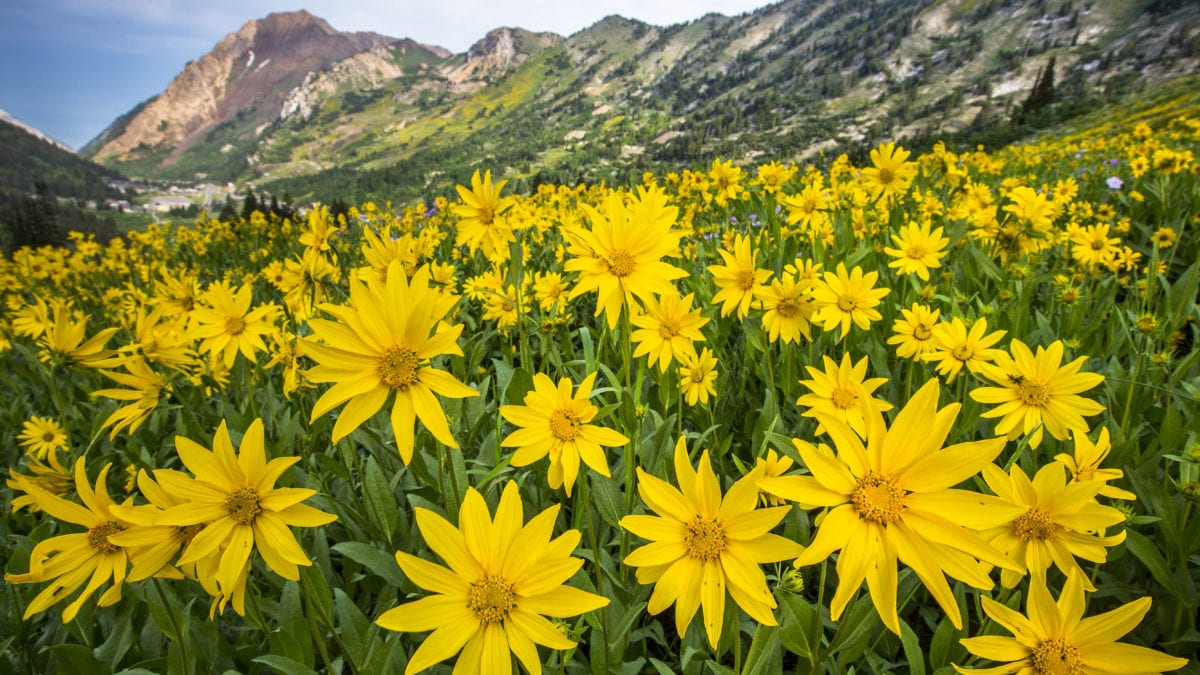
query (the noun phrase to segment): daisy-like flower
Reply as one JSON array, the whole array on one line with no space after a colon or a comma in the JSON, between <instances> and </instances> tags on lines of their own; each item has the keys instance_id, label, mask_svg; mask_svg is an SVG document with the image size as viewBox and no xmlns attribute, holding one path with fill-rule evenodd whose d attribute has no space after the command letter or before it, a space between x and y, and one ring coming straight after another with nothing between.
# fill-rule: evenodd
<instances>
[{"instance_id":1,"label":"daisy-like flower","mask_svg":"<svg viewBox=\"0 0 1200 675\"><path fill-rule=\"evenodd\" d=\"M681 357L678 371L680 392L690 407L699 403L706 406L710 398L715 398L717 394L715 384L718 374L716 367L718 362L710 348L704 348L698 355L694 350L684 353Z\"/></svg>"},{"instance_id":2,"label":"daisy-like flower","mask_svg":"<svg viewBox=\"0 0 1200 675\"><path fill-rule=\"evenodd\" d=\"M1063 465L1053 461L1040 469L1031 481L1022 469L1014 464L1007 475L999 466L991 465L984 468L983 475L988 487L1006 503L1019 507L1019 514L992 528L976 528L983 537L1008 556L1019 569L1002 569L1001 584L1011 589L1027 573L1034 577L1044 578L1046 570L1053 564L1066 575L1073 570L1083 573L1075 557L1102 564L1106 560L1107 548L1125 540L1125 531L1109 536L1103 535L1106 529L1126 520L1118 509L1100 504L1095 498L1105 484L1101 481L1068 482ZM1089 590L1094 590L1086 580Z\"/></svg>"},{"instance_id":3,"label":"daisy-like flower","mask_svg":"<svg viewBox=\"0 0 1200 675\"><path fill-rule=\"evenodd\" d=\"M912 153L901 147L897 147L894 142L887 142L872 150L870 156L873 166L862 170L867 189L871 192L873 199L883 198L890 202L903 196L908 190L918 171L918 164L906 160Z\"/></svg>"},{"instance_id":4,"label":"daisy-like flower","mask_svg":"<svg viewBox=\"0 0 1200 675\"><path fill-rule=\"evenodd\" d=\"M781 199L782 204L788 209L787 222L792 225L799 224L810 232L820 230L828 221L831 198L826 194L823 182L819 179L806 184L798 194L787 196Z\"/></svg>"},{"instance_id":5,"label":"daisy-like flower","mask_svg":"<svg viewBox=\"0 0 1200 675\"><path fill-rule=\"evenodd\" d=\"M274 331L274 320L279 308L273 304L266 304L251 308L252 298L252 286L245 283L235 291L224 280L211 285L202 298L206 302L193 311L192 337L200 339L199 351L222 363L225 368L231 368L239 353L253 364L258 352L267 350L263 337Z\"/></svg>"},{"instance_id":6,"label":"daisy-like flower","mask_svg":"<svg viewBox=\"0 0 1200 675\"><path fill-rule=\"evenodd\" d=\"M399 262L392 261L385 281L372 274L351 285L349 306L322 304L321 309L338 320L313 319L308 322L314 337L300 341L304 354L319 364L308 371L308 379L315 383L335 383L316 401L310 418L314 421L339 405L346 404L334 425L332 439L335 444L382 408L394 396L390 422L401 458L407 465L413 456L415 425L417 418L443 445L458 448L436 395L453 398L476 396L480 394L446 372L433 367L430 360L442 354L463 355L457 341L464 325L439 325L457 302L430 285L428 266L421 267L411 280L406 279Z\"/></svg>"},{"instance_id":7,"label":"daisy-like flower","mask_svg":"<svg viewBox=\"0 0 1200 675\"><path fill-rule=\"evenodd\" d=\"M929 269L941 267L941 260L946 254L946 248L949 244L949 238L944 236L942 227L933 228L931 222L909 223L900 229L899 233L891 235L896 248L885 247L884 252L895 259L889 262L888 266L896 269L899 275L915 274L923 281L929 280Z\"/></svg>"},{"instance_id":8,"label":"daisy-like flower","mask_svg":"<svg viewBox=\"0 0 1200 675\"><path fill-rule=\"evenodd\" d=\"M1005 434L1011 440L1028 434L1031 448L1039 447L1046 429L1056 439L1065 440L1072 429L1086 432L1089 428L1084 416L1098 414L1104 411L1104 405L1078 395L1095 387L1103 381L1104 375L1078 371L1088 357L1082 356L1061 367L1064 344L1057 340L1047 348L1038 346L1036 356L1021 340L1013 339L1010 344L1011 356L1003 352L996 355L993 363L981 365L979 372L998 386L977 388L969 393L974 400L997 406L981 415L986 418L1001 418L995 429L996 434Z\"/></svg>"},{"instance_id":9,"label":"daisy-like flower","mask_svg":"<svg viewBox=\"0 0 1200 675\"><path fill-rule=\"evenodd\" d=\"M52 302L51 318L38 341L40 347L39 358L42 362L72 366L76 365L93 368L104 368L118 365L122 360L114 350L104 348L105 344L120 328L114 327L102 329L90 338L84 339L90 316L86 315L77 321L73 318L71 309L65 302Z\"/></svg>"},{"instance_id":10,"label":"daisy-like flower","mask_svg":"<svg viewBox=\"0 0 1200 675\"><path fill-rule=\"evenodd\" d=\"M840 337L845 337L852 323L865 330L869 329L871 322L882 318L876 307L891 290L887 288L875 288L878 271L865 272L858 266L848 273L844 263L839 262L836 272L824 272L823 281L815 286L813 297L817 309L813 317L813 323L822 324L823 329L830 331L840 327Z\"/></svg>"},{"instance_id":11,"label":"daisy-like flower","mask_svg":"<svg viewBox=\"0 0 1200 675\"><path fill-rule=\"evenodd\" d=\"M138 506L126 505L113 507L113 511L131 525L128 528L110 537L110 541L127 549L132 565L127 580L131 582L143 580L155 576L169 578L183 578L183 574L171 564L181 550L204 528L204 524L181 526L157 523L159 516L168 509L188 503L186 499L164 489L144 470L139 470L136 479L139 492L150 503ZM219 564L221 552L215 550L195 566L201 570L198 575L193 568L189 576L202 579L210 593L217 595L217 587L212 579Z\"/></svg>"},{"instance_id":12,"label":"daisy-like flower","mask_svg":"<svg viewBox=\"0 0 1200 675\"><path fill-rule=\"evenodd\" d=\"M736 310L738 320L744 319L757 292L772 275L772 271L755 268L755 254L750 245L750 238L746 235L737 235L732 253L723 249L718 250L724 261L725 265L710 265L708 269L719 290L711 301L721 304L721 317L727 316Z\"/></svg>"},{"instance_id":13,"label":"daisy-like flower","mask_svg":"<svg viewBox=\"0 0 1200 675\"><path fill-rule=\"evenodd\" d=\"M679 210L665 205L665 197L658 190L641 191L634 204L627 206L618 193L611 193L597 209L581 202L580 207L587 215L592 225L591 231L577 227L567 230L570 257L564 264L564 270L578 273L578 278L571 294L571 299L595 290L598 294L595 316L604 313L610 330L615 328L625 304L632 305L635 297L645 300L676 292L670 281L686 276L687 272L661 260L677 248L679 236L672 228Z\"/></svg>"},{"instance_id":14,"label":"daisy-like flower","mask_svg":"<svg viewBox=\"0 0 1200 675\"><path fill-rule=\"evenodd\" d=\"M887 340L887 344L896 345L896 354L903 358L922 359L924 354L936 351L936 344L933 339L933 331L938 324L940 309L932 309L926 305L915 303L911 309L901 309L903 318L895 320L893 327L893 335Z\"/></svg>"},{"instance_id":15,"label":"daisy-like flower","mask_svg":"<svg viewBox=\"0 0 1200 675\"><path fill-rule=\"evenodd\" d=\"M1080 572L1071 572L1056 602L1043 581L1035 579L1030 585L1026 615L986 597L980 598L983 610L989 618L1010 632L1014 637L984 636L960 639L960 644L975 656L1006 664L984 669L971 669L954 666L959 673L1027 673L1031 675L1072 675L1088 673L1158 673L1176 670L1188 664L1187 659L1171 656L1160 651L1117 641L1139 624L1152 605L1149 597L1140 598L1097 616L1085 617L1085 580Z\"/></svg>"},{"instance_id":16,"label":"daisy-like flower","mask_svg":"<svg viewBox=\"0 0 1200 675\"><path fill-rule=\"evenodd\" d=\"M694 342L706 340L700 328L710 321L701 315L700 309L692 309L694 294L690 293L681 299L676 292L644 300L643 312L633 316L632 323L638 328L632 332L631 339L638 346L632 355L635 359L647 354L650 367L658 364L660 372L665 372L672 362L688 351L694 351Z\"/></svg>"},{"instance_id":17,"label":"daisy-like flower","mask_svg":"<svg viewBox=\"0 0 1200 675\"><path fill-rule=\"evenodd\" d=\"M972 324L969 330L963 320L955 316L950 322L940 322L933 331L934 348L921 355L925 361L937 363L936 369L939 374L946 377L948 382L952 382L964 366L971 372L980 372L982 365L993 361L1004 353L1002 349L992 347L1001 340L1007 331L1001 330L987 333L987 317L981 317Z\"/></svg>"},{"instance_id":18,"label":"daisy-like flower","mask_svg":"<svg viewBox=\"0 0 1200 675\"><path fill-rule=\"evenodd\" d=\"M490 170L486 171L481 181L478 168L472 176L470 190L461 185L455 186L461 201L450 208L459 218L457 226L456 246L466 245L472 254L481 249L488 259L507 258L509 245L514 239L513 231L504 215L510 204L510 199L501 197L500 193L506 184L507 180L500 180L493 185Z\"/></svg>"},{"instance_id":19,"label":"daisy-like flower","mask_svg":"<svg viewBox=\"0 0 1200 675\"><path fill-rule=\"evenodd\" d=\"M935 378L926 383L898 413L889 430L879 412L864 409L867 429L866 446L849 426L833 416L817 414L837 448L837 455L796 439L794 443L811 475L763 479L758 484L763 490L810 508L829 508L812 541L795 561L796 567L820 563L835 551L841 551L837 560L838 586L830 607L831 619L837 620L864 580L884 625L900 635L896 598L898 561L909 565L956 627L962 628L961 614L945 574L983 590L992 588L988 564L1016 570L1016 565L971 530L999 526L1023 510L997 498L951 487L973 477L999 454L1006 442L1001 438L961 443L942 448L961 406L956 403L937 409L940 384Z\"/></svg>"},{"instance_id":20,"label":"daisy-like flower","mask_svg":"<svg viewBox=\"0 0 1200 675\"><path fill-rule=\"evenodd\" d=\"M626 436L614 430L590 424L600 410L588 400L598 373L589 374L572 394L572 381L568 378L561 378L557 385L546 374L538 373L534 376L534 389L524 396L524 405L504 405L500 407L501 416L511 424L520 427L502 440L501 446L518 448L511 460L512 466L526 466L549 454L550 466L547 476L549 485L553 490L565 486L566 496L570 496L577 477L581 459L590 468L608 478L610 474L602 447L620 447L630 442Z\"/></svg>"},{"instance_id":21,"label":"daisy-like flower","mask_svg":"<svg viewBox=\"0 0 1200 675\"><path fill-rule=\"evenodd\" d=\"M1109 433L1107 427L1102 427L1096 441L1092 442L1086 433L1078 430L1072 430L1074 441L1074 455L1062 453L1055 456L1054 461L1066 467L1071 474L1073 480L1078 482L1097 481L1105 484L1097 494L1114 499L1136 500L1136 494L1107 483L1109 481L1122 479L1124 475L1121 469L1099 468L1111 450Z\"/></svg>"},{"instance_id":22,"label":"daisy-like flower","mask_svg":"<svg viewBox=\"0 0 1200 675\"><path fill-rule=\"evenodd\" d=\"M145 360L139 357L125 363L128 373L104 370L102 374L127 388L102 389L92 392L90 396L107 398L129 402L108 416L102 424L101 428L110 428L110 439L114 439L117 434L126 429L132 434L144 423L158 406L161 398L170 392L170 385L167 377L152 370Z\"/></svg>"},{"instance_id":23,"label":"daisy-like flower","mask_svg":"<svg viewBox=\"0 0 1200 675\"><path fill-rule=\"evenodd\" d=\"M507 482L493 519L481 494L470 487L459 512L458 528L432 511L417 506L415 520L428 547L445 561L446 567L403 552L396 552L396 560L404 574L418 586L434 593L388 610L375 620L384 629L402 632L431 632L411 656L404 673L412 675L460 652L454 672L511 674L511 652L532 675L542 673L537 644L562 651L577 646L545 617L560 619L592 611L610 603L607 598L563 584L580 569L584 560L570 556L580 541L579 530L570 530L552 540L554 524L561 507L556 504L525 522L517 484Z\"/></svg>"},{"instance_id":24,"label":"daisy-like flower","mask_svg":"<svg viewBox=\"0 0 1200 675\"><path fill-rule=\"evenodd\" d=\"M185 502L162 511L154 524L183 528L203 524L203 528L196 532L178 560L178 566L194 563L219 552L220 560L214 576L220 591L219 610L232 598L234 611L244 616L245 584L253 551L257 550L270 569L285 579L296 581L300 578L298 566L312 564L288 527L316 527L335 521L336 516L300 503L317 492L306 488L277 488L274 483L290 467L300 461L300 457L278 457L267 462L262 419L256 419L246 430L236 453L225 422L221 423L215 434L211 451L186 437L176 436L176 447L180 460L195 478L172 470L157 470L154 475L161 487Z\"/></svg>"},{"instance_id":25,"label":"daisy-like flower","mask_svg":"<svg viewBox=\"0 0 1200 675\"><path fill-rule=\"evenodd\" d=\"M1073 259L1086 267L1093 267L1110 264L1120 251L1121 241L1120 237L1109 237L1110 225L1106 224L1097 224L1076 230L1071 239L1072 244L1071 253Z\"/></svg>"},{"instance_id":26,"label":"daisy-like flower","mask_svg":"<svg viewBox=\"0 0 1200 675\"><path fill-rule=\"evenodd\" d=\"M821 419L825 416L831 416L845 423L861 437L866 435L866 422L863 411L885 412L892 409L892 403L870 396L876 389L887 382L886 378L866 378L869 359L865 356L853 365L847 352L842 358L840 365L832 359L823 355L824 372L812 366L805 366L812 379L799 382L811 391L797 399L797 404L806 407L803 416ZM823 425L818 425L817 434L825 433Z\"/></svg>"},{"instance_id":27,"label":"daisy-like flower","mask_svg":"<svg viewBox=\"0 0 1200 675\"><path fill-rule=\"evenodd\" d=\"M26 467L30 473L24 474L14 470L9 470L9 477L6 481L7 488L20 492L25 490L24 485L30 484L53 496L64 497L70 492L73 481L71 470L61 462L58 450L52 450L47 455L44 461L31 457ZM15 512L27 506L32 513L40 510L36 499L28 494L14 496L11 509Z\"/></svg>"},{"instance_id":28,"label":"daisy-like flower","mask_svg":"<svg viewBox=\"0 0 1200 675\"><path fill-rule=\"evenodd\" d=\"M111 463L101 468L94 490L88 481L83 457L75 462L75 486L82 505L61 498L42 489L29 480L16 476L17 488L25 492L42 511L59 520L88 528L86 532L61 535L39 542L30 555L29 572L24 574L5 573L5 580L11 583L28 583L51 582L27 606L23 616L24 620L49 608L88 582L82 593L62 611L62 622L67 623L73 620L84 603L111 578L113 585L99 597L98 605L105 608L120 600L128 563L126 549L109 541L109 536L124 530L129 524L111 511L114 505L107 491L106 479Z\"/></svg>"},{"instance_id":29,"label":"daisy-like flower","mask_svg":"<svg viewBox=\"0 0 1200 675\"><path fill-rule=\"evenodd\" d=\"M54 419L38 416L32 416L22 424L22 430L18 437L19 444L26 449L26 454L35 459L40 460L45 459L47 455L61 449L66 450L69 445L69 439L67 434L60 424Z\"/></svg>"},{"instance_id":30,"label":"daisy-like flower","mask_svg":"<svg viewBox=\"0 0 1200 675\"><path fill-rule=\"evenodd\" d=\"M801 279L791 274L784 274L769 285L758 288L754 293L764 312L761 320L771 342L782 340L784 344L799 343L801 336L811 341L810 321L816 309L812 301L813 283L807 279Z\"/></svg>"},{"instance_id":31,"label":"daisy-like flower","mask_svg":"<svg viewBox=\"0 0 1200 675\"><path fill-rule=\"evenodd\" d=\"M762 625L777 625L772 610L777 606L758 564L793 558L801 551L798 544L768 532L786 516L790 506L757 509L759 479L765 474L762 465L736 481L722 497L719 480L712 470L707 450L703 452L695 470L691 465L684 437L679 438L673 458L679 489L637 467L638 492L645 504L658 515L638 514L625 516L619 523L624 529L651 542L631 552L623 563L636 568L636 578L640 584L655 584L646 610L656 615L674 603L676 631L683 637L697 610L702 608L703 622L709 644L715 648L720 638L727 593L739 607Z\"/></svg>"},{"instance_id":32,"label":"daisy-like flower","mask_svg":"<svg viewBox=\"0 0 1200 675\"><path fill-rule=\"evenodd\" d=\"M723 162L718 158L714 158L708 175L711 185L715 190L714 200L718 206L725 206L729 200L738 198L746 191L742 183L745 173L740 167L733 166L731 159Z\"/></svg>"},{"instance_id":33,"label":"daisy-like flower","mask_svg":"<svg viewBox=\"0 0 1200 675\"><path fill-rule=\"evenodd\" d=\"M794 464L794 460L786 455L781 456L772 448L765 458L760 456L756 460L756 468L761 466L763 470L762 478L773 478L782 476L788 472ZM760 489L759 494L760 503L764 506L782 506L788 503L784 499Z\"/></svg>"}]
</instances>

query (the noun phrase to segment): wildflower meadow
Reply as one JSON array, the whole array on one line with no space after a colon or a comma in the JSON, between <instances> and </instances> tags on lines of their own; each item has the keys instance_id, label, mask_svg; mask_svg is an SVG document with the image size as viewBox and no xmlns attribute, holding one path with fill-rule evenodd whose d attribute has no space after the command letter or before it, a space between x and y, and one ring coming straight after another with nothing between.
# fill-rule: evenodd
<instances>
[{"instance_id":1,"label":"wildflower meadow","mask_svg":"<svg viewBox=\"0 0 1200 675\"><path fill-rule=\"evenodd\" d=\"M154 225L102 244L78 234L67 248L21 249L0 264L0 412L4 459L0 672L117 673L543 673L1001 673L1198 672L1200 577L1200 310L1200 108L1171 102L1093 117L1077 129L1004 149L934 147L926 153L883 142L857 163L842 155L801 163L723 159L677 172L645 175L637 185L539 185L527 194L513 193L494 166L460 178L457 193L422 204L362 204L340 219L318 203L290 220L255 212L249 218Z\"/></svg>"}]
</instances>

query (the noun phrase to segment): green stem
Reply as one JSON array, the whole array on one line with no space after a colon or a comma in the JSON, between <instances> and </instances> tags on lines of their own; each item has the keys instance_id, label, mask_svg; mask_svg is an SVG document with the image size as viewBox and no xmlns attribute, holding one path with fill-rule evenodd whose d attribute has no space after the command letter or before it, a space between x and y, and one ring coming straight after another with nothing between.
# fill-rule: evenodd
<instances>
[{"instance_id":1,"label":"green stem","mask_svg":"<svg viewBox=\"0 0 1200 675\"><path fill-rule=\"evenodd\" d=\"M163 603L163 607L166 612L173 631L178 637L178 641L183 668L184 675L190 675L191 670L187 653L186 638L178 621L175 614L174 608L169 601L163 588L159 578L153 576L152 580L158 594Z\"/></svg>"}]
</instances>

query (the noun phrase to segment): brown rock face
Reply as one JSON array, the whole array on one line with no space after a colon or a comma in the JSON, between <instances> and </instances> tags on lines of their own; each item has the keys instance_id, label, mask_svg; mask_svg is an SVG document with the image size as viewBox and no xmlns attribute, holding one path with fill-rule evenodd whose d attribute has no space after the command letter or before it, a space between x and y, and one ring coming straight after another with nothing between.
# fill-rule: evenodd
<instances>
[{"instance_id":1,"label":"brown rock face","mask_svg":"<svg viewBox=\"0 0 1200 675\"><path fill-rule=\"evenodd\" d=\"M372 33L339 33L321 19L302 11L274 13L261 20L251 20L235 33L228 34L207 54L186 66L165 91L136 114L117 137L108 139L95 155L97 160L113 157L125 161L138 159L157 148L173 149L163 164L170 164L216 126L234 119L257 127L277 119L289 92L302 83L311 72L324 70L339 62L378 46L391 43L394 39Z\"/></svg>"}]
</instances>

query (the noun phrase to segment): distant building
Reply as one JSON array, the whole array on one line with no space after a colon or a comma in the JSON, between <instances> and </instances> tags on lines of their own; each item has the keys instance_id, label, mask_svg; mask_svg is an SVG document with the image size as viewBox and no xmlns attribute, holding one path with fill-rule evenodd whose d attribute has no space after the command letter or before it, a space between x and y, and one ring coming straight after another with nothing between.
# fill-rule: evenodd
<instances>
[{"instance_id":1,"label":"distant building","mask_svg":"<svg viewBox=\"0 0 1200 675\"><path fill-rule=\"evenodd\" d=\"M154 197L146 204L145 208L147 212L168 212L174 209L184 209L193 205L193 202L189 199L181 197Z\"/></svg>"}]
</instances>

